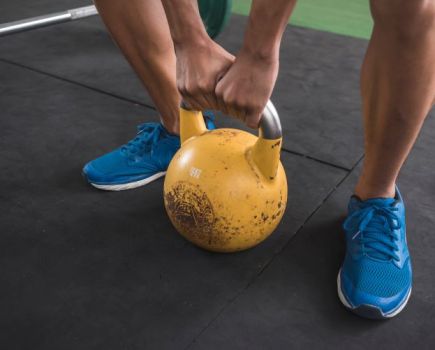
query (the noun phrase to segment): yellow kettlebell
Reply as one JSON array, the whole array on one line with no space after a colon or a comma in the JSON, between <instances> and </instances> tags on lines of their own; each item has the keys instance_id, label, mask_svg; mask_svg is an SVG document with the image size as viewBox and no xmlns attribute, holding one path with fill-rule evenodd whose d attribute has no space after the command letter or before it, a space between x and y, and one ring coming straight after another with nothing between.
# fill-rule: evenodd
<instances>
[{"instance_id":1,"label":"yellow kettlebell","mask_svg":"<svg viewBox=\"0 0 435 350\"><path fill-rule=\"evenodd\" d=\"M244 250L257 245L271 234L279 223L285 211L287 199L287 182L285 172L280 160L280 153L282 141L282 133L279 117L273 104L269 101L261 117L259 138L242 130L225 128L208 131L201 112L188 110L184 107L180 108L180 124L181 148L174 156L168 168L164 184L164 203L171 221L179 233L193 243L207 250L218 252L232 252Z\"/></svg>"}]
</instances>

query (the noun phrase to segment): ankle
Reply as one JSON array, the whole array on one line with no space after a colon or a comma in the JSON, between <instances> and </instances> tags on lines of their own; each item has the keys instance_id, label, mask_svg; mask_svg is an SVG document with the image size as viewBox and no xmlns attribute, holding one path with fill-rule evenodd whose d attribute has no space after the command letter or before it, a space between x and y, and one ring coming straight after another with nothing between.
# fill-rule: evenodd
<instances>
[{"instance_id":1,"label":"ankle","mask_svg":"<svg viewBox=\"0 0 435 350\"><path fill-rule=\"evenodd\" d=\"M170 120L172 121L165 120L162 118L161 117L161 122L165 129L171 134L175 135L179 135L180 134L180 130L179 121L177 120Z\"/></svg>"},{"instance_id":2,"label":"ankle","mask_svg":"<svg viewBox=\"0 0 435 350\"><path fill-rule=\"evenodd\" d=\"M396 190L395 189L395 183L389 184L371 184L360 180L356 186L354 191L355 195L359 197L362 200L366 200L372 198L394 198Z\"/></svg>"}]
</instances>

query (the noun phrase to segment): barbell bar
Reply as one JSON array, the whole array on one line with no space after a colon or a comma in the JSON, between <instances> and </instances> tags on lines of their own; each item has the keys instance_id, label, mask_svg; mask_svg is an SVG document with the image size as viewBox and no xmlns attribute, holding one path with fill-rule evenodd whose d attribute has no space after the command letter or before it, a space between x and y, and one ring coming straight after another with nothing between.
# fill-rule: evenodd
<instances>
[{"instance_id":1,"label":"barbell bar","mask_svg":"<svg viewBox=\"0 0 435 350\"><path fill-rule=\"evenodd\" d=\"M94 5L81 7L67 10L62 12L58 12L40 16L23 19L6 23L0 24L0 37L52 25L76 20L97 15L98 11ZM201 16L207 31L211 38L215 38L223 29L231 13L232 0L198 0L198 3Z\"/></svg>"},{"instance_id":2,"label":"barbell bar","mask_svg":"<svg viewBox=\"0 0 435 350\"><path fill-rule=\"evenodd\" d=\"M67 10L62 12L58 12L49 14L6 23L0 25L0 36L4 36L9 35L20 32L43 27L46 26L62 23L93 16L98 14L96 7L92 5L88 6L82 7Z\"/></svg>"}]
</instances>

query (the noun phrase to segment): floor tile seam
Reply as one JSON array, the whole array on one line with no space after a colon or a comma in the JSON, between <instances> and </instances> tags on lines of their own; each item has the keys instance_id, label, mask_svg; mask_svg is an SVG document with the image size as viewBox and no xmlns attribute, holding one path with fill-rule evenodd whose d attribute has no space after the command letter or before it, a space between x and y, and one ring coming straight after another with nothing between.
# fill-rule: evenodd
<instances>
[{"instance_id":1,"label":"floor tile seam","mask_svg":"<svg viewBox=\"0 0 435 350\"><path fill-rule=\"evenodd\" d=\"M300 152L294 151L289 148L283 146L282 151L290 154L308 159L325 165L329 166L348 172L352 170L352 167L347 167L337 164L327 161L323 160L319 158L308 155Z\"/></svg>"},{"instance_id":2,"label":"floor tile seam","mask_svg":"<svg viewBox=\"0 0 435 350\"><path fill-rule=\"evenodd\" d=\"M73 80L51 73L29 66L25 65L21 63L6 59L0 57L0 62L16 66L17 67L31 71L35 73L50 77L51 78L71 84L77 86L88 89L101 94L136 105L139 105L153 110L157 109L153 106L145 103L131 98L129 98L113 93Z\"/></svg>"}]
</instances>

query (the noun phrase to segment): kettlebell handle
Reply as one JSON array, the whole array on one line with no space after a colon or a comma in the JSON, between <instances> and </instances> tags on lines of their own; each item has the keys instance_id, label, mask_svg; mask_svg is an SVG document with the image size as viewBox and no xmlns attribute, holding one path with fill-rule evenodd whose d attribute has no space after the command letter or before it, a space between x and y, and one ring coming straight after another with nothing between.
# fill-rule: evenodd
<instances>
[{"instance_id":1,"label":"kettlebell handle","mask_svg":"<svg viewBox=\"0 0 435 350\"><path fill-rule=\"evenodd\" d=\"M278 139L282 137L282 130L279 116L277 111L271 100L268 101L262 114L259 127L260 131L260 137L267 140L274 140ZM183 100L180 107L186 110L191 110Z\"/></svg>"},{"instance_id":2,"label":"kettlebell handle","mask_svg":"<svg viewBox=\"0 0 435 350\"><path fill-rule=\"evenodd\" d=\"M282 144L282 132L280 120L277 112L271 101L269 100L262 114L259 129L259 136L257 140L250 150L248 156L255 164L264 177L264 181L273 181L276 176L280 161L280 152ZM201 111L190 110L188 106L182 102L180 110L180 135L182 144L192 137L201 135L207 132L207 129Z\"/></svg>"},{"instance_id":3,"label":"kettlebell handle","mask_svg":"<svg viewBox=\"0 0 435 350\"><path fill-rule=\"evenodd\" d=\"M271 100L268 100L262 115L260 122L260 129L261 137L265 139L272 140L278 139L282 137L282 129L279 116L277 111Z\"/></svg>"}]
</instances>

